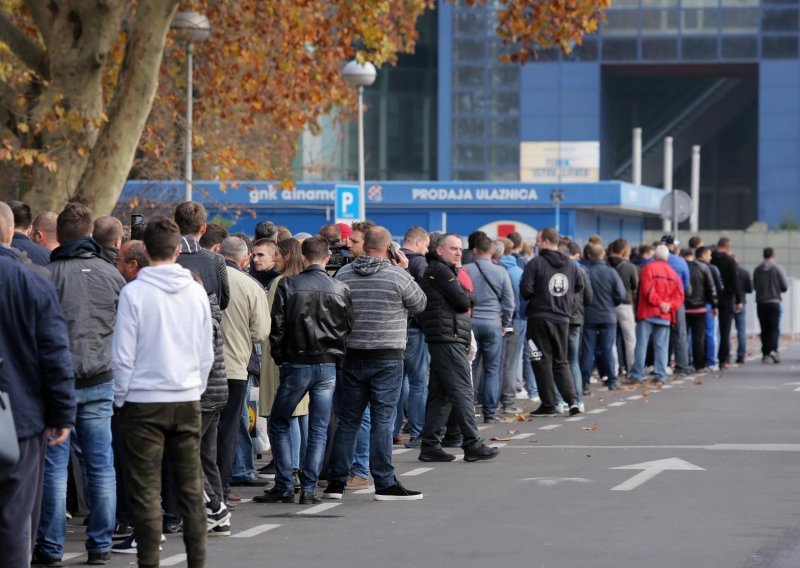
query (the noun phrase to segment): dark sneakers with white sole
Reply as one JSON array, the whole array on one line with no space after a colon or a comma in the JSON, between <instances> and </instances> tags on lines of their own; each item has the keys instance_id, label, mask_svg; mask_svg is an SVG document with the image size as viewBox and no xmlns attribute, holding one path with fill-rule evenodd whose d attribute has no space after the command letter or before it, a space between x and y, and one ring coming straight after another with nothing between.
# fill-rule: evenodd
<instances>
[{"instance_id":1,"label":"dark sneakers with white sole","mask_svg":"<svg viewBox=\"0 0 800 568\"><path fill-rule=\"evenodd\" d=\"M375 499L379 501L407 501L422 500L424 495L420 492L414 491L407 489L398 481L393 485L384 489L376 490L375 495Z\"/></svg>"}]
</instances>

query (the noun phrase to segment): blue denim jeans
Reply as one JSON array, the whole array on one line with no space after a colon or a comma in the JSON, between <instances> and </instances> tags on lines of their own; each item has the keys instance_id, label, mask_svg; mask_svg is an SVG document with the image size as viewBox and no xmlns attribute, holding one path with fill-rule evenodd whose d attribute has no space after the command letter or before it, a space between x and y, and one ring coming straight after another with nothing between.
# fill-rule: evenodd
<instances>
[{"instance_id":1,"label":"blue denim jeans","mask_svg":"<svg viewBox=\"0 0 800 568\"><path fill-rule=\"evenodd\" d=\"M682 305L676 314L676 321L675 326L671 328L670 339L670 350L674 353L676 364L676 371L685 372L690 369L689 358L689 348L686 319L685 309Z\"/></svg>"},{"instance_id":2,"label":"blue denim jeans","mask_svg":"<svg viewBox=\"0 0 800 568\"><path fill-rule=\"evenodd\" d=\"M276 470L275 487L282 491L293 491L291 427L292 414L307 392L310 396L308 422L308 435L307 448L302 467L302 492L311 493L315 491L324 457L327 438L327 431L330 420L336 383L336 366L332 364L303 365L299 364L283 364L281 368L280 383L271 412L269 433Z\"/></svg>"},{"instance_id":3,"label":"blue denim jeans","mask_svg":"<svg viewBox=\"0 0 800 568\"><path fill-rule=\"evenodd\" d=\"M307 448L308 432L309 421L308 420L308 415L291 417L290 426L291 449L292 455L291 459L292 463L292 469L301 469Z\"/></svg>"},{"instance_id":4,"label":"blue denim jeans","mask_svg":"<svg viewBox=\"0 0 800 568\"><path fill-rule=\"evenodd\" d=\"M365 408L370 404L370 468L377 490L388 488L396 483L392 458L392 428L403 377L403 360L372 360L345 358L340 373L340 381L336 391L336 404L338 420L331 457L329 480L346 481L350 472Z\"/></svg>"},{"instance_id":5,"label":"blue denim jeans","mask_svg":"<svg viewBox=\"0 0 800 568\"><path fill-rule=\"evenodd\" d=\"M580 354L582 381L580 390L582 394L582 384L590 380L595 361L601 377L607 377L607 385L613 385L617 380L612 350L616 341L617 323L609 324L583 325Z\"/></svg>"},{"instance_id":6,"label":"blue denim jeans","mask_svg":"<svg viewBox=\"0 0 800 568\"><path fill-rule=\"evenodd\" d=\"M110 552L112 535L115 525L116 497L116 479L111 441L111 418L113 414L113 381L86 388L76 389L75 394L78 407L75 428L72 435L77 437L84 456L88 506L91 512L87 529L86 548L88 552ZM37 531L36 548L40 554L53 558L62 558L66 529L66 500L70 441L58 446L48 446L45 455L45 469L41 516Z\"/></svg>"},{"instance_id":7,"label":"blue denim jeans","mask_svg":"<svg viewBox=\"0 0 800 568\"><path fill-rule=\"evenodd\" d=\"M527 319L519 319L520 328L518 350L520 350L522 356L521 360L522 370L522 384L527 393L529 398L538 396L538 388L536 382L531 360L531 354L527 344L527 327L528 323Z\"/></svg>"},{"instance_id":8,"label":"blue denim jeans","mask_svg":"<svg viewBox=\"0 0 800 568\"><path fill-rule=\"evenodd\" d=\"M711 312L711 305L708 303L706 314L706 326L705 330L706 336L706 353L707 365L711 367L718 365L718 318L713 316Z\"/></svg>"},{"instance_id":9,"label":"blue denim jeans","mask_svg":"<svg viewBox=\"0 0 800 568\"><path fill-rule=\"evenodd\" d=\"M473 377L477 377L479 364L482 361L483 375L478 395L483 409L484 418L495 416L499 399L501 384L501 370L503 339L501 325L486 325L473 321L473 331L478 349L478 353L472 367Z\"/></svg>"},{"instance_id":10,"label":"blue denim jeans","mask_svg":"<svg viewBox=\"0 0 800 568\"><path fill-rule=\"evenodd\" d=\"M404 373L408 391L406 402L407 415L408 419L409 433L412 438L420 438L425 419L425 410L428 391L428 384L430 357L423 333L419 328L409 328L404 360ZM402 425L402 402L398 407L398 420ZM394 433L398 433L397 423Z\"/></svg>"},{"instance_id":11,"label":"blue denim jeans","mask_svg":"<svg viewBox=\"0 0 800 568\"><path fill-rule=\"evenodd\" d=\"M236 439L236 449L231 474L231 480L233 481L256 478L252 439L250 433L250 426L249 403L251 394L252 382L252 378L248 376L247 383L241 417Z\"/></svg>"},{"instance_id":12,"label":"blue denim jeans","mask_svg":"<svg viewBox=\"0 0 800 568\"><path fill-rule=\"evenodd\" d=\"M654 351L654 378L661 381L665 381L669 352L670 325L655 324L647 320L637 321L635 359L630 375L631 380L641 381L643 377L648 344L652 336Z\"/></svg>"},{"instance_id":13,"label":"blue denim jeans","mask_svg":"<svg viewBox=\"0 0 800 568\"><path fill-rule=\"evenodd\" d=\"M578 403L583 403L583 378L579 361L579 357L580 353L582 336L582 325L574 325L570 324L569 328L568 345L568 357L575 387L576 395Z\"/></svg>"},{"instance_id":14,"label":"blue denim jeans","mask_svg":"<svg viewBox=\"0 0 800 568\"><path fill-rule=\"evenodd\" d=\"M354 457L350 473L366 479L370 476L369 462L370 454L370 433L371 429L370 412L370 407L368 403L365 409L362 419L361 426L358 435Z\"/></svg>"},{"instance_id":15,"label":"blue denim jeans","mask_svg":"<svg viewBox=\"0 0 800 568\"><path fill-rule=\"evenodd\" d=\"M746 356L747 347L746 342L746 304L744 304L741 312L734 315L734 320L737 333L737 359L744 360Z\"/></svg>"}]
</instances>

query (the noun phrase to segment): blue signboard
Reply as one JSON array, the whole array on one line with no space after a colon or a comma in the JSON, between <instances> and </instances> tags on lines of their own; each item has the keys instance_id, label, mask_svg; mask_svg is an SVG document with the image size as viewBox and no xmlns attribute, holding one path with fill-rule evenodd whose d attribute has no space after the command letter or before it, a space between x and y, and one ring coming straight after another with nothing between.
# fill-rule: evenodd
<instances>
[{"instance_id":1,"label":"blue signboard","mask_svg":"<svg viewBox=\"0 0 800 568\"><path fill-rule=\"evenodd\" d=\"M349 225L354 221L364 220L360 218L361 208L359 190L359 186L343 185L335 185L335 211L334 215L336 223L345 223Z\"/></svg>"}]
</instances>

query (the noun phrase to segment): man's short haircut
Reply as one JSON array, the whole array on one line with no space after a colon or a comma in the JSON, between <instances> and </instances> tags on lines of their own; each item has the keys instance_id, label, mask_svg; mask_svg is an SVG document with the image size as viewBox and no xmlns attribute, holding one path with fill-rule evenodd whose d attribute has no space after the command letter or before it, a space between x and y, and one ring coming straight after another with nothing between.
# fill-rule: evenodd
<instances>
[{"instance_id":1,"label":"man's short haircut","mask_svg":"<svg viewBox=\"0 0 800 568\"><path fill-rule=\"evenodd\" d=\"M33 220L32 224L34 232L40 231L54 239L56 238L57 224L57 214L51 211L45 211L38 214Z\"/></svg>"},{"instance_id":2,"label":"man's short haircut","mask_svg":"<svg viewBox=\"0 0 800 568\"><path fill-rule=\"evenodd\" d=\"M215 223L208 223L205 233L201 237L199 242L201 247L208 250L217 245L222 243L228 236L228 232L222 225Z\"/></svg>"},{"instance_id":3,"label":"man's short haircut","mask_svg":"<svg viewBox=\"0 0 800 568\"><path fill-rule=\"evenodd\" d=\"M540 240L545 241L553 245L557 245L559 241L559 237L558 232L554 229L556 228L548 227L540 230L539 235Z\"/></svg>"},{"instance_id":4,"label":"man's short haircut","mask_svg":"<svg viewBox=\"0 0 800 568\"><path fill-rule=\"evenodd\" d=\"M506 237L501 237L497 239L497 240L503 243L505 250L504 255L510 255L515 247L515 246L511 240Z\"/></svg>"},{"instance_id":5,"label":"man's short haircut","mask_svg":"<svg viewBox=\"0 0 800 568\"><path fill-rule=\"evenodd\" d=\"M180 244L181 238L181 232L177 223L165 216L158 216L149 220L146 225L144 232L143 239L148 255L152 261L160 261L169 260L173 258Z\"/></svg>"},{"instance_id":6,"label":"man's short haircut","mask_svg":"<svg viewBox=\"0 0 800 568\"><path fill-rule=\"evenodd\" d=\"M499 259L505 255L506 250L506 246L504 242L498 239L499 240L492 241L492 259Z\"/></svg>"},{"instance_id":7,"label":"man's short haircut","mask_svg":"<svg viewBox=\"0 0 800 568\"><path fill-rule=\"evenodd\" d=\"M655 249L655 259L665 261L669 259L669 250L667 246L663 244L659 244Z\"/></svg>"},{"instance_id":8,"label":"man's short haircut","mask_svg":"<svg viewBox=\"0 0 800 568\"><path fill-rule=\"evenodd\" d=\"M718 248L725 248L729 246L732 240L728 237L722 237L718 240L717 247Z\"/></svg>"},{"instance_id":9,"label":"man's short haircut","mask_svg":"<svg viewBox=\"0 0 800 568\"><path fill-rule=\"evenodd\" d=\"M247 256L248 251L246 243L240 238L233 236L229 236L223 240L220 246L220 254L227 259L236 262L238 262Z\"/></svg>"},{"instance_id":10,"label":"man's short haircut","mask_svg":"<svg viewBox=\"0 0 800 568\"><path fill-rule=\"evenodd\" d=\"M588 243L594 244L598 244L602 245L603 244L603 240L601 236L597 234L590 236L588 240Z\"/></svg>"},{"instance_id":11,"label":"man's short haircut","mask_svg":"<svg viewBox=\"0 0 800 568\"><path fill-rule=\"evenodd\" d=\"M272 249L277 249L277 244L274 240L266 238L256 240L253 244L253 247L259 247L263 246Z\"/></svg>"},{"instance_id":12,"label":"man's short haircut","mask_svg":"<svg viewBox=\"0 0 800 568\"><path fill-rule=\"evenodd\" d=\"M326 239L330 240L334 240L338 241L341 240L341 229L337 225L333 224L328 224L321 227L319 231L319 235Z\"/></svg>"},{"instance_id":13,"label":"man's short haircut","mask_svg":"<svg viewBox=\"0 0 800 568\"><path fill-rule=\"evenodd\" d=\"M31 227L33 215L29 205L21 201L14 200L7 203L13 214L15 229L19 229L26 230Z\"/></svg>"},{"instance_id":14,"label":"man's short haircut","mask_svg":"<svg viewBox=\"0 0 800 568\"><path fill-rule=\"evenodd\" d=\"M234 236L239 238L243 240L246 244L248 248L248 252L252 254L254 243L249 236L242 232L238 232L227 236Z\"/></svg>"},{"instance_id":15,"label":"man's short haircut","mask_svg":"<svg viewBox=\"0 0 800 568\"><path fill-rule=\"evenodd\" d=\"M514 250L520 247L523 241L522 237L520 233L516 231L512 231L506 236L512 243Z\"/></svg>"},{"instance_id":16,"label":"man's short haircut","mask_svg":"<svg viewBox=\"0 0 800 568\"><path fill-rule=\"evenodd\" d=\"M4 238L9 228L14 228L14 220L13 211L7 203L0 201L0 238Z\"/></svg>"},{"instance_id":17,"label":"man's short haircut","mask_svg":"<svg viewBox=\"0 0 800 568\"><path fill-rule=\"evenodd\" d=\"M149 260L144 242L139 240L131 240L126 251L126 258L130 260L135 260L140 268L149 266L150 261Z\"/></svg>"},{"instance_id":18,"label":"man's short haircut","mask_svg":"<svg viewBox=\"0 0 800 568\"><path fill-rule=\"evenodd\" d=\"M123 236L123 226L121 222L114 217L108 216L97 217L94 222L92 235L95 241L105 248L112 248L117 240Z\"/></svg>"},{"instance_id":19,"label":"man's short haircut","mask_svg":"<svg viewBox=\"0 0 800 568\"><path fill-rule=\"evenodd\" d=\"M404 235L404 242L409 242L415 240L423 240L427 237L429 237L428 231L421 227L417 226L412 226L414 227L409 228Z\"/></svg>"},{"instance_id":20,"label":"man's short haircut","mask_svg":"<svg viewBox=\"0 0 800 568\"><path fill-rule=\"evenodd\" d=\"M375 223L369 220L363 221L354 221L351 225L351 231L358 231L364 234L369 230L378 226Z\"/></svg>"},{"instance_id":21,"label":"man's short haircut","mask_svg":"<svg viewBox=\"0 0 800 568\"><path fill-rule=\"evenodd\" d=\"M57 237L60 244L63 245L74 240L91 235L93 228L93 221L92 212L86 205L75 202L67 204L57 218Z\"/></svg>"},{"instance_id":22,"label":"man's short haircut","mask_svg":"<svg viewBox=\"0 0 800 568\"><path fill-rule=\"evenodd\" d=\"M685 248L680 250L680 255L682 258L686 258L695 257L695 253L693 249L691 248Z\"/></svg>"},{"instance_id":23,"label":"man's short haircut","mask_svg":"<svg viewBox=\"0 0 800 568\"><path fill-rule=\"evenodd\" d=\"M204 206L200 203L193 201L186 201L181 203L175 208L174 219L182 235L195 234L200 232L203 224L207 223L207 212Z\"/></svg>"},{"instance_id":24,"label":"man's short haircut","mask_svg":"<svg viewBox=\"0 0 800 568\"><path fill-rule=\"evenodd\" d=\"M363 247L365 251L383 251L387 250L392 241L391 233L383 227L379 226L375 226L364 233L364 243Z\"/></svg>"},{"instance_id":25,"label":"man's short haircut","mask_svg":"<svg viewBox=\"0 0 800 568\"><path fill-rule=\"evenodd\" d=\"M311 263L323 263L329 254L329 242L323 237L317 236L305 239L301 244L301 254Z\"/></svg>"},{"instance_id":26,"label":"man's short haircut","mask_svg":"<svg viewBox=\"0 0 800 568\"><path fill-rule=\"evenodd\" d=\"M487 235L477 236L472 248L476 251L484 254L492 252L493 246L493 242Z\"/></svg>"},{"instance_id":27,"label":"man's short haircut","mask_svg":"<svg viewBox=\"0 0 800 568\"><path fill-rule=\"evenodd\" d=\"M595 243L589 243L586 247L588 255L587 255L590 260L601 260L603 257L604 250L601 244Z\"/></svg>"},{"instance_id":28,"label":"man's short haircut","mask_svg":"<svg viewBox=\"0 0 800 568\"><path fill-rule=\"evenodd\" d=\"M763 250L763 258L765 259L769 259L773 257L774 257L775 253L773 248L771 247L765 247Z\"/></svg>"},{"instance_id":29,"label":"man's short haircut","mask_svg":"<svg viewBox=\"0 0 800 568\"><path fill-rule=\"evenodd\" d=\"M439 246L444 247L444 243L446 239L452 237L456 239L460 242L462 242L462 238L461 235L454 233L445 233L440 235L437 241L437 249Z\"/></svg>"},{"instance_id":30,"label":"man's short haircut","mask_svg":"<svg viewBox=\"0 0 800 568\"><path fill-rule=\"evenodd\" d=\"M567 244L567 247L569 256L572 256L579 255L581 252L579 245L575 242L570 240Z\"/></svg>"},{"instance_id":31,"label":"man's short haircut","mask_svg":"<svg viewBox=\"0 0 800 568\"><path fill-rule=\"evenodd\" d=\"M694 249L696 249L702 242L702 238L699 236L693 236L689 239L688 244L689 248Z\"/></svg>"},{"instance_id":32,"label":"man's short haircut","mask_svg":"<svg viewBox=\"0 0 800 568\"><path fill-rule=\"evenodd\" d=\"M485 237L487 236L485 232L479 230L474 232L470 233L467 240L469 249L475 249L476 240L481 236Z\"/></svg>"},{"instance_id":33,"label":"man's short haircut","mask_svg":"<svg viewBox=\"0 0 800 568\"><path fill-rule=\"evenodd\" d=\"M695 250L695 258L699 258L703 256L708 252L710 252L710 248L705 246L700 246L702 247L697 247Z\"/></svg>"},{"instance_id":34,"label":"man's short haircut","mask_svg":"<svg viewBox=\"0 0 800 568\"><path fill-rule=\"evenodd\" d=\"M268 221L264 221L258 223L255 228L254 235L254 240L256 241L262 239L269 239L277 241L277 235L278 229L276 225L272 222Z\"/></svg>"},{"instance_id":35,"label":"man's short haircut","mask_svg":"<svg viewBox=\"0 0 800 568\"><path fill-rule=\"evenodd\" d=\"M287 226L278 226L276 236L278 242L289 239L293 237L292 233Z\"/></svg>"},{"instance_id":36,"label":"man's short haircut","mask_svg":"<svg viewBox=\"0 0 800 568\"><path fill-rule=\"evenodd\" d=\"M615 240L611 243L609 248L610 252L616 255L620 255L624 252L628 245L627 240L620 238Z\"/></svg>"}]
</instances>

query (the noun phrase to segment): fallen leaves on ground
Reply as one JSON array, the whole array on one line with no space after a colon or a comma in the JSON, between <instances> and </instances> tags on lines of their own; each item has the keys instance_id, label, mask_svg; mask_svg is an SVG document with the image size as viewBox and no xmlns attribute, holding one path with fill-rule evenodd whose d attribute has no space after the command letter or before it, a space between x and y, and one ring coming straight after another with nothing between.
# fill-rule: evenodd
<instances>
[{"instance_id":1,"label":"fallen leaves on ground","mask_svg":"<svg viewBox=\"0 0 800 568\"><path fill-rule=\"evenodd\" d=\"M517 430L508 430L507 433L508 434L513 436L514 435L518 434L520 432Z\"/></svg>"},{"instance_id":2,"label":"fallen leaves on ground","mask_svg":"<svg viewBox=\"0 0 800 568\"><path fill-rule=\"evenodd\" d=\"M695 380L694 383L696 385L703 385L703 381L701 380Z\"/></svg>"},{"instance_id":3,"label":"fallen leaves on ground","mask_svg":"<svg viewBox=\"0 0 800 568\"><path fill-rule=\"evenodd\" d=\"M595 431L599 429L600 427L599 423L594 423L590 426L584 426L581 430L588 431Z\"/></svg>"},{"instance_id":4,"label":"fallen leaves on ground","mask_svg":"<svg viewBox=\"0 0 800 568\"><path fill-rule=\"evenodd\" d=\"M506 442L511 441L511 438L509 437L492 437L491 436L490 441L499 442Z\"/></svg>"}]
</instances>

